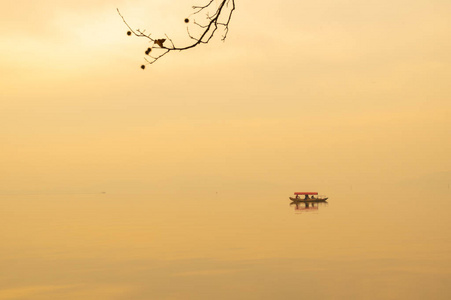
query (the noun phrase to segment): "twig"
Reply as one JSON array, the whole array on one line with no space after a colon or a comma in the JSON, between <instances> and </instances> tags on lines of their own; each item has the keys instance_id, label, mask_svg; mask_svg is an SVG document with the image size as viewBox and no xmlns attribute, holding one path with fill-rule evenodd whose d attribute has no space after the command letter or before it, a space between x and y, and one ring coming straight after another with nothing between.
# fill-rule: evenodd
<instances>
[{"instance_id":1,"label":"twig","mask_svg":"<svg viewBox=\"0 0 451 300\"><path fill-rule=\"evenodd\" d=\"M210 0L209 3L203 6L193 6L194 12L188 17L195 16L203 16L206 22L203 24L193 20L193 24L202 29L201 30L200 34L196 37L191 34L189 29L189 25L187 25L187 34L193 42L182 46L176 46L171 38L165 34L166 39L151 38L151 34L147 34L143 31L139 29L133 30L119 10L117 9L119 15L129 30L126 34L132 35L150 40L153 44L146 52L147 57L144 58L147 64L152 64L171 51L182 51L190 49L202 44L206 44L211 40L218 28L218 26L222 26L225 30L221 41L225 40L229 31L229 26L233 12L235 11L235 0ZM154 49L163 50L162 54L155 56L149 54ZM216 2L218 3L217 7L214 11L212 4ZM164 44L167 39L170 43L170 46ZM186 17L185 22L189 23L190 19ZM146 65L142 65L141 68L144 69Z\"/></svg>"}]
</instances>

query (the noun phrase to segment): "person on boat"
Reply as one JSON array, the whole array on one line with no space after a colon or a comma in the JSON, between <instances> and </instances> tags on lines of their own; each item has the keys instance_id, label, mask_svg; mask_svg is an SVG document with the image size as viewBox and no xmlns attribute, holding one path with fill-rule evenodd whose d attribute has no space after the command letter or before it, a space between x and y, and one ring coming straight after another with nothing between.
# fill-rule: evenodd
<instances>
[{"instance_id":1,"label":"person on boat","mask_svg":"<svg viewBox=\"0 0 451 300\"><path fill-rule=\"evenodd\" d=\"M310 199L307 193L305 196L305 200L306 200Z\"/></svg>"},{"instance_id":2,"label":"person on boat","mask_svg":"<svg viewBox=\"0 0 451 300\"><path fill-rule=\"evenodd\" d=\"M295 195L297 196L294 198L299 199L299 195Z\"/></svg>"}]
</instances>

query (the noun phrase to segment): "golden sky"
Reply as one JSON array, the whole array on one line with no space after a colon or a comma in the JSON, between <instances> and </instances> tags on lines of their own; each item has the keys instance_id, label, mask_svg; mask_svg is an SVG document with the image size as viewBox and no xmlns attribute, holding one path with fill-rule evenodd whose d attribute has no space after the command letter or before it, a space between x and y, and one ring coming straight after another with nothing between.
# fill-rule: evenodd
<instances>
[{"instance_id":1,"label":"golden sky","mask_svg":"<svg viewBox=\"0 0 451 300\"><path fill-rule=\"evenodd\" d=\"M183 19L190 11L191 2L162 0L148 1L36 1L1 1L0 24L0 137L2 144L0 193L43 190L136 189L167 187L184 182L209 180L213 189L228 184L268 182L291 186L300 180L310 180L313 187L321 185L324 180L340 184L373 180L401 181L425 177L450 179L450 77L451 58L450 23L451 3L447 1L385 1L292 1L238 1L226 43L217 38L211 43L183 53L171 53L144 71L139 69L148 42L126 36L126 28L115 10L119 7L133 28L146 29L157 36L166 33L178 38L185 35ZM305 179L298 169L309 169L315 175Z\"/></svg>"},{"instance_id":2,"label":"golden sky","mask_svg":"<svg viewBox=\"0 0 451 300\"><path fill-rule=\"evenodd\" d=\"M126 35L127 29L116 11L118 7L133 28L147 29L155 38L167 34L177 42L186 39L184 18L191 13L191 6L207 0L112 0L0 0L0 241L0 299L236 299L299 298L300 293L308 299L390 298L435 299L449 295L450 261L449 225L451 166L451 54L451 2L447 0L285 0L238 0L225 43L218 36L209 43L186 52L169 54L144 71L140 69L148 42ZM330 197L330 205L304 214L296 214L287 197L298 190L317 191Z\"/></svg>"}]
</instances>

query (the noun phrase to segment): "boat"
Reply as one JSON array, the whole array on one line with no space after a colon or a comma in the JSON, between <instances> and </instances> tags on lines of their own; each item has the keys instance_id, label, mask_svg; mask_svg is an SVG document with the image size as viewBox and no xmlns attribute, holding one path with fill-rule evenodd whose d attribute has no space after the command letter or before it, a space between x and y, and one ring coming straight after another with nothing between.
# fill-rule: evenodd
<instances>
[{"instance_id":1,"label":"boat","mask_svg":"<svg viewBox=\"0 0 451 300\"><path fill-rule=\"evenodd\" d=\"M323 195L318 195L318 192L296 192L294 193L295 197L290 197L288 198L292 201L299 202L326 202L328 198L329 197L327 197ZM304 196L304 198L303 198L299 196Z\"/></svg>"}]
</instances>

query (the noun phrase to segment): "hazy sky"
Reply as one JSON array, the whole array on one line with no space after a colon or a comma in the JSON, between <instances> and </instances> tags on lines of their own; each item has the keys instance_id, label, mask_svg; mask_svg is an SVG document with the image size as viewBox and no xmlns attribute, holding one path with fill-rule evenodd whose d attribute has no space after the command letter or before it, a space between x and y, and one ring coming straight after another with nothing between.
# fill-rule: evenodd
<instances>
[{"instance_id":1,"label":"hazy sky","mask_svg":"<svg viewBox=\"0 0 451 300\"><path fill-rule=\"evenodd\" d=\"M285 0L238 0L227 40L221 43L219 35L210 43L185 52L169 54L144 71L140 69L148 41L126 36L127 29L116 11L118 7L133 28L145 29L156 38L166 33L176 41L186 39L184 18L191 13L191 6L209 0L64 0L0 0L0 270L0 299L150 299L236 299L298 299L301 294L310 299L388 298L429 299L449 298L450 243L451 123L451 0ZM287 199L295 191L317 191L330 197L330 205L297 212Z\"/></svg>"},{"instance_id":2,"label":"hazy sky","mask_svg":"<svg viewBox=\"0 0 451 300\"><path fill-rule=\"evenodd\" d=\"M317 188L326 182L340 184L365 183L375 179L393 182L430 178L449 182L451 165L450 79L451 61L451 2L439 0L407 1L396 0L360 1L296 1L238 0L227 40L224 44L218 38L211 43L186 52L170 54L144 71L139 68L148 42L126 36L126 28L115 10L119 7L133 28L146 29L157 36L165 33L181 38L185 32L184 17L190 13L191 1L156 0L152 1L44 1L3 0L0 15L0 131L1 147L0 192L70 191L122 189L155 189L177 185L199 188L199 181L214 189L229 185L257 186L267 184L295 186L301 180ZM310 170L308 178L298 170Z\"/></svg>"}]
</instances>

